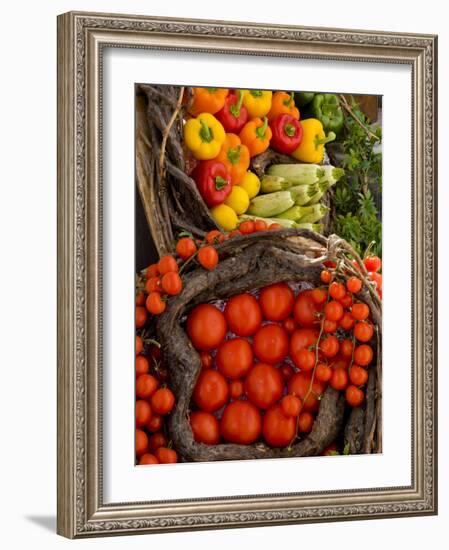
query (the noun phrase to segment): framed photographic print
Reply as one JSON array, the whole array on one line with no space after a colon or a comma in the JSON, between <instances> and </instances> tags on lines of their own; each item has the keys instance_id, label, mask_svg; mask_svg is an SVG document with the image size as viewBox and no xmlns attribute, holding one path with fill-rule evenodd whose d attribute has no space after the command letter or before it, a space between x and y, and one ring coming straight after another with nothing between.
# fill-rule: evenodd
<instances>
[{"instance_id":1,"label":"framed photographic print","mask_svg":"<svg viewBox=\"0 0 449 550\"><path fill-rule=\"evenodd\" d=\"M70 12L58 18L58 533L73 538L92 536L435 514L437 510L436 371L436 36Z\"/></svg>"}]
</instances>

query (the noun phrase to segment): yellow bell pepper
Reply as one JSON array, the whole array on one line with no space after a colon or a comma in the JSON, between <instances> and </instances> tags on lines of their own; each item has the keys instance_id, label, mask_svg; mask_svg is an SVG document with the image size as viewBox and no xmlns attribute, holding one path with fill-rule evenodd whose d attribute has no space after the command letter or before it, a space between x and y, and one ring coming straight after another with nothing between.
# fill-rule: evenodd
<instances>
[{"instance_id":1,"label":"yellow bell pepper","mask_svg":"<svg viewBox=\"0 0 449 550\"><path fill-rule=\"evenodd\" d=\"M334 140L336 136L334 132L330 132L326 137L322 124L318 119L310 118L298 122L302 126L303 132L302 139L300 145L290 155L302 162L319 164L322 162L324 155L324 146L325 144Z\"/></svg>"},{"instance_id":2,"label":"yellow bell pepper","mask_svg":"<svg viewBox=\"0 0 449 550\"><path fill-rule=\"evenodd\" d=\"M272 104L272 91L258 90L244 90L243 104L246 108L248 112L249 118L253 118L257 117L262 118L267 115L271 108Z\"/></svg>"},{"instance_id":3,"label":"yellow bell pepper","mask_svg":"<svg viewBox=\"0 0 449 550\"><path fill-rule=\"evenodd\" d=\"M207 160L215 158L218 155L225 140L226 135L222 125L211 113L202 113L197 116L186 121L184 128L184 138L186 146L192 153L195 158L199 160Z\"/></svg>"}]
</instances>

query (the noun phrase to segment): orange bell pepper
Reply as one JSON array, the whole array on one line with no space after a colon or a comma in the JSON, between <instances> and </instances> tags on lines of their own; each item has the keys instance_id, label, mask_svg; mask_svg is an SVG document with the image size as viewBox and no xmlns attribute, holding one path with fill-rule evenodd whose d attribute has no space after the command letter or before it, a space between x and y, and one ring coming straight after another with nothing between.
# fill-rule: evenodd
<instances>
[{"instance_id":1,"label":"orange bell pepper","mask_svg":"<svg viewBox=\"0 0 449 550\"><path fill-rule=\"evenodd\" d=\"M255 118L246 123L239 135L241 142L248 147L250 153L250 157L260 154L266 150L269 146L272 135L272 131L268 125L268 120L266 116L264 119L259 118Z\"/></svg>"},{"instance_id":2,"label":"orange bell pepper","mask_svg":"<svg viewBox=\"0 0 449 550\"><path fill-rule=\"evenodd\" d=\"M300 115L299 109L295 106L294 97L294 93L289 94L284 91L276 91L273 95L271 108L267 116L270 122L280 114L288 114L292 116L299 121Z\"/></svg>"},{"instance_id":3,"label":"orange bell pepper","mask_svg":"<svg viewBox=\"0 0 449 550\"><path fill-rule=\"evenodd\" d=\"M224 142L216 160L222 162L226 167L231 175L231 181L232 185L238 185L245 175L249 167L250 161L250 152L247 146L241 143L241 139L235 134L231 133L227 133Z\"/></svg>"},{"instance_id":4,"label":"orange bell pepper","mask_svg":"<svg viewBox=\"0 0 449 550\"><path fill-rule=\"evenodd\" d=\"M216 113L222 109L229 91L228 89L218 88L193 88L193 101L189 111L192 115L197 116L198 114L206 112L212 114Z\"/></svg>"}]
</instances>

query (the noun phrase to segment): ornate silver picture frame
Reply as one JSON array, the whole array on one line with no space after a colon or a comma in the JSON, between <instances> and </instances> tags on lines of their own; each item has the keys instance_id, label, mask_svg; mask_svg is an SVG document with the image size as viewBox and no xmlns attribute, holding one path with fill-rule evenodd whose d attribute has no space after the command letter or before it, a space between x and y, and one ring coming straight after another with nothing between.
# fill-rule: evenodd
<instances>
[{"instance_id":1,"label":"ornate silver picture frame","mask_svg":"<svg viewBox=\"0 0 449 550\"><path fill-rule=\"evenodd\" d=\"M69 12L58 17L58 527L58 533L69 538L184 530L258 526L309 522L428 515L437 513L437 176L437 36L349 30L102 14ZM412 233L412 378L412 451L411 456L412 484L401 487L286 494L148 502L105 503L103 498L102 399L102 168L101 103L103 51L105 47L193 51L247 55L402 64L410 66L412 73Z\"/></svg>"}]
</instances>

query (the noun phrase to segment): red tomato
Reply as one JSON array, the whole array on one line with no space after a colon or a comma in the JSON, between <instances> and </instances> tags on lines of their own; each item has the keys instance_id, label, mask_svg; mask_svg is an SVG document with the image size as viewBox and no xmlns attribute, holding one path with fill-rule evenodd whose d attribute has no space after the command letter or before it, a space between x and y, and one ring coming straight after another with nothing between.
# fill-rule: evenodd
<instances>
[{"instance_id":1,"label":"red tomato","mask_svg":"<svg viewBox=\"0 0 449 550\"><path fill-rule=\"evenodd\" d=\"M137 335L136 334L135 352L136 356L140 356L139 355L143 350L143 342L141 337Z\"/></svg>"},{"instance_id":2,"label":"red tomato","mask_svg":"<svg viewBox=\"0 0 449 550\"><path fill-rule=\"evenodd\" d=\"M139 465L141 465L158 464L159 462L157 458L152 454L148 453L144 453L140 458L139 463Z\"/></svg>"},{"instance_id":3,"label":"red tomato","mask_svg":"<svg viewBox=\"0 0 449 550\"><path fill-rule=\"evenodd\" d=\"M309 371L314 369L316 356L314 351L304 348L303 347L295 356L295 363L297 367L304 371Z\"/></svg>"},{"instance_id":4,"label":"red tomato","mask_svg":"<svg viewBox=\"0 0 449 550\"><path fill-rule=\"evenodd\" d=\"M160 275L162 275L169 272L178 272L179 268L177 263L174 257L170 255L162 256L158 263L158 270Z\"/></svg>"},{"instance_id":5,"label":"red tomato","mask_svg":"<svg viewBox=\"0 0 449 550\"><path fill-rule=\"evenodd\" d=\"M177 295L182 291L183 285L182 281L178 273L170 272L163 275L161 282L162 288L168 295Z\"/></svg>"},{"instance_id":6,"label":"red tomato","mask_svg":"<svg viewBox=\"0 0 449 550\"><path fill-rule=\"evenodd\" d=\"M284 228L281 224L277 223L271 223L268 228L270 230L280 230Z\"/></svg>"},{"instance_id":7,"label":"red tomato","mask_svg":"<svg viewBox=\"0 0 449 550\"><path fill-rule=\"evenodd\" d=\"M361 303L357 303L353 304L351 311L351 314L354 319L360 321L366 320L368 318L370 311L368 305L360 302Z\"/></svg>"},{"instance_id":8,"label":"red tomato","mask_svg":"<svg viewBox=\"0 0 449 550\"><path fill-rule=\"evenodd\" d=\"M161 464L165 464L176 463L178 459L176 451L172 449L165 447L160 447L155 451L155 455Z\"/></svg>"},{"instance_id":9,"label":"red tomato","mask_svg":"<svg viewBox=\"0 0 449 550\"><path fill-rule=\"evenodd\" d=\"M213 364L213 359L209 352L202 351L199 355L200 357L202 368L205 369L211 368Z\"/></svg>"},{"instance_id":10,"label":"red tomato","mask_svg":"<svg viewBox=\"0 0 449 550\"><path fill-rule=\"evenodd\" d=\"M190 414L190 423L195 441L206 444L215 445L219 443L220 439L220 429L218 420L210 413L202 411L195 411Z\"/></svg>"},{"instance_id":11,"label":"red tomato","mask_svg":"<svg viewBox=\"0 0 449 550\"><path fill-rule=\"evenodd\" d=\"M137 306L136 308L135 319L135 324L136 328L141 328L145 325L147 318L147 311L145 307L141 306Z\"/></svg>"},{"instance_id":12,"label":"red tomato","mask_svg":"<svg viewBox=\"0 0 449 550\"><path fill-rule=\"evenodd\" d=\"M202 304L195 307L189 314L187 322L187 333L195 348L202 351L209 351L218 347L225 338L227 330L227 326L225 318L222 312L217 308L210 304Z\"/></svg>"},{"instance_id":13,"label":"red tomato","mask_svg":"<svg viewBox=\"0 0 449 550\"><path fill-rule=\"evenodd\" d=\"M372 338L374 331L373 326L370 322L362 321L357 323L354 329L354 335L357 340L361 342L369 342Z\"/></svg>"},{"instance_id":14,"label":"red tomato","mask_svg":"<svg viewBox=\"0 0 449 550\"><path fill-rule=\"evenodd\" d=\"M294 370L292 366L286 363L283 363L279 369L281 373L284 380L287 381L292 377L295 371Z\"/></svg>"},{"instance_id":15,"label":"red tomato","mask_svg":"<svg viewBox=\"0 0 449 550\"><path fill-rule=\"evenodd\" d=\"M136 358L135 364L136 368L136 376L141 376L139 375L144 374L148 373L149 369L149 363L146 357L141 355L137 355Z\"/></svg>"},{"instance_id":16,"label":"red tomato","mask_svg":"<svg viewBox=\"0 0 449 550\"><path fill-rule=\"evenodd\" d=\"M165 311L166 307L166 302L161 296L160 292L154 292L150 293L147 297L146 302L146 307L149 312L155 315L159 315Z\"/></svg>"},{"instance_id":17,"label":"red tomato","mask_svg":"<svg viewBox=\"0 0 449 550\"><path fill-rule=\"evenodd\" d=\"M296 324L294 319L291 317L287 317L289 318L285 319L282 325L287 332L288 334L292 334L296 328Z\"/></svg>"},{"instance_id":18,"label":"red tomato","mask_svg":"<svg viewBox=\"0 0 449 550\"><path fill-rule=\"evenodd\" d=\"M332 300L324 306L324 310L325 318L331 321L335 321L336 322L340 321L343 316L344 312L343 307L341 303L335 300Z\"/></svg>"},{"instance_id":19,"label":"red tomato","mask_svg":"<svg viewBox=\"0 0 449 550\"><path fill-rule=\"evenodd\" d=\"M136 455L139 457L146 453L148 450L148 438L147 434L143 431L139 429L136 429L135 442Z\"/></svg>"},{"instance_id":20,"label":"red tomato","mask_svg":"<svg viewBox=\"0 0 449 550\"><path fill-rule=\"evenodd\" d=\"M265 319L272 321L282 321L288 318L293 310L294 302L294 293L288 284L284 283L276 283L261 289L259 297L259 302Z\"/></svg>"},{"instance_id":21,"label":"red tomato","mask_svg":"<svg viewBox=\"0 0 449 550\"><path fill-rule=\"evenodd\" d=\"M211 369L201 371L193 393L193 399L200 409L207 412L212 412L222 407L227 402L229 393L229 389L225 379L219 372Z\"/></svg>"},{"instance_id":22,"label":"red tomato","mask_svg":"<svg viewBox=\"0 0 449 550\"><path fill-rule=\"evenodd\" d=\"M349 371L349 378L351 383L356 386L362 386L367 382L368 378L368 374L367 370L353 363Z\"/></svg>"},{"instance_id":23,"label":"red tomato","mask_svg":"<svg viewBox=\"0 0 449 550\"><path fill-rule=\"evenodd\" d=\"M244 394L244 385L242 381L240 380L232 380L229 385L229 393L231 398L236 399L240 397Z\"/></svg>"},{"instance_id":24,"label":"red tomato","mask_svg":"<svg viewBox=\"0 0 449 550\"><path fill-rule=\"evenodd\" d=\"M218 230L212 230L207 233L205 237L205 241L209 244L217 244L223 242L225 239L225 235Z\"/></svg>"},{"instance_id":25,"label":"red tomato","mask_svg":"<svg viewBox=\"0 0 449 550\"><path fill-rule=\"evenodd\" d=\"M288 384L288 393L293 394L299 397L303 400L303 408L310 411L318 411L319 403L318 397L324 392L326 385L318 380L315 379L312 385L312 392L309 393L309 389L311 384L312 376L312 372L300 372L293 375ZM307 393L308 395L304 402L304 398Z\"/></svg>"},{"instance_id":26,"label":"red tomato","mask_svg":"<svg viewBox=\"0 0 449 550\"><path fill-rule=\"evenodd\" d=\"M301 411L302 407L302 401L296 396L291 395L287 395L282 398L281 403L282 412L283 412L285 416L297 417Z\"/></svg>"},{"instance_id":27,"label":"red tomato","mask_svg":"<svg viewBox=\"0 0 449 550\"><path fill-rule=\"evenodd\" d=\"M328 382L330 379L332 375L332 368L328 365L323 363L319 363L316 368L315 373L316 380L323 382Z\"/></svg>"},{"instance_id":28,"label":"red tomato","mask_svg":"<svg viewBox=\"0 0 449 550\"><path fill-rule=\"evenodd\" d=\"M380 291L382 290L382 274L375 272L370 272L369 275L370 278L376 285L377 290Z\"/></svg>"},{"instance_id":29,"label":"red tomato","mask_svg":"<svg viewBox=\"0 0 449 550\"><path fill-rule=\"evenodd\" d=\"M151 264L146 270L146 276L147 280L149 278L158 276L159 274L158 264L156 262L155 264Z\"/></svg>"},{"instance_id":30,"label":"red tomato","mask_svg":"<svg viewBox=\"0 0 449 550\"><path fill-rule=\"evenodd\" d=\"M348 374L346 369L338 367L333 370L332 376L330 380L330 385L336 390L341 390L345 389L348 383Z\"/></svg>"},{"instance_id":31,"label":"red tomato","mask_svg":"<svg viewBox=\"0 0 449 550\"><path fill-rule=\"evenodd\" d=\"M230 298L226 305L224 312L225 317L231 331L239 336L249 336L254 334L259 328L262 322L262 311L255 297L248 293L236 295Z\"/></svg>"},{"instance_id":32,"label":"red tomato","mask_svg":"<svg viewBox=\"0 0 449 550\"><path fill-rule=\"evenodd\" d=\"M294 313L295 321L302 327L307 328L311 328L318 324L318 314L321 310L321 306L315 303L313 299L311 290L306 290L299 293L294 305Z\"/></svg>"},{"instance_id":33,"label":"red tomato","mask_svg":"<svg viewBox=\"0 0 449 550\"><path fill-rule=\"evenodd\" d=\"M238 228L242 235L243 234L250 234L255 232L255 224L252 220L248 220L241 223L240 224Z\"/></svg>"},{"instance_id":34,"label":"red tomato","mask_svg":"<svg viewBox=\"0 0 449 550\"><path fill-rule=\"evenodd\" d=\"M255 221L255 231L263 231L267 230L268 226L266 222L263 220L259 219Z\"/></svg>"},{"instance_id":35,"label":"red tomato","mask_svg":"<svg viewBox=\"0 0 449 550\"><path fill-rule=\"evenodd\" d=\"M262 430L262 417L257 407L248 401L237 400L227 405L223 412L220 424L220 430L222 435L225 440L233 443L244 444L251 444L259 438Z\"/></svg>"},{"instance_id":36,"label":"red tomato","mask_svg":"<svg viewBox=\"0 0 449 550\"><path fill-rule=\"evenodd\" d=\"M367 367L371 362L373 358L373 351L370 346L366 344L361 345L356 347L354 353L354 360L358 365Z\"/></svg>"},{"instance_id":37,"label":"red tomato","mask_svg":"<svg viewBox=\"0 0 449 550\"><path fill-rule=\"evenodd\" d=\"M338 300L343 307L343 308L347 308L347 309L351 307L353 303L353 299L351 294L347 293L339 300Z\"/></svg>"},{"instance_id":38,"label":"red tomato","mask_svg":"<svg viewBox=\"0 0 449 550\"><path fill-rule=\"evenodd\" d=\"M353 385L349 385L346 390L345 396L347 401L350 406L354 407L358 407L363 403L364 397L364 392L360 389Z\"/></svg>"},{"instance_id":39,"label":"red tomato","mask_svg":"<svg viewBox=\"0 0 449 550\"><path fill-rule=\"evenodd\" d=\"M354 345L352 341L348 339L345 339L341 342L340 347L340 351L341 355L345 358L351 358L352 356Z\"/></svg>"},{"instance_id":40,"label":"red tomato","mask_svg":"<svg viewBox=\"0 0 449 550\"><path fill-rule=\"evenodd\" d=\"M331 321L327 319L323 319L323 332L327 334L335 333L338 328L338 323L334 321Z\"/></svg>"},{"instance_id":41,"label":"red tomato","mask_svg":"<svg viewBox=\"0 0 449 550\"><path fill-rule=\"evenodd\" d=\"M276 402L282 396L283 386L283 379L279 370L271 365L263 363L259 363L254 366L247 375L245 382L245 391L248 399L258 407L262 409L266 409Z\"/></svg>"},{"instance_id":42,"label":"red tomato","mask_svg":"<svg viewBox=\"0 0 449 550\"><path fill-rule=\"evenodd\" d=\"M349 366L350 359L348 358L342 357L341 355L337 355L339 356L335 357L331 364L332 368L342 368L345 370L347 370Z\"/></svg>"},{"instance_id":43,"label":"red tomato","mask_svg":"<svg viewBox=\"0 0 449 550\"><path fill-rule=\"evenodd\" d=\"M263 436L267 444L273 447L286 447L294 438L296 431L296 419L292 416L285 416L280 405L275 405L265 412L263 423Z\"/></svg>"},{"instance_id":44,"label":"red tomato","mask_svg":"<svg viewBox=\"0 0 449 550\"><path fill-rule=\"evenodd\" d=\"M339 322L339 324L344 330L348 331L352 329L355 323L354 319L350 313L346 312L345 312Z\"/></svg>"},{"instance_id":45,"label":"red tomato","mask_svg":"<svg viewBox=\"0 0 449 550\"><path fill-rule=\"evenodd\" d=\"M320 276L321 281L325 284L329 284L332 279L332 274L327 270L322 270Z\"/></svg>"},{"instance_id":46,"label":"red tomato","mask_svg":"<svg viewBox=\"0 0 449 550\"><path fill-rule=\"evenodd\" d=\"M313 427L314 422L314 418L312 414L308 411L304 411L299 415L298 420L298 428L301 433L310 433Z\"/></svg>"},{"instance_id":47,"label":"red tomato","mask_svg":"<svg viewBox=\"0 0 449 550\"><path fill-rule=\"evenodd\" d=\"M382 263L381 259L377 256L373 255L368 255L364 260L364 264L368 272L375 272L379 271L382 265Z\"/></svg>"},{"instance_id":48,"label":"red tomato","mask_svg":"<svg viewBox=\"0 0 449 550\"><path fill-rule=\"evenodd\" d=\"M184 237L179 239L176 246L176 250L177 254L182 258L180 259L186 260L195 254L195 252L198 250L194 241L191 237Z\"/></svg>"},{"instance_id":49,"label":"red tomato","mask_svg":"<svg viewBox=\"0 0 449 550\"><path fill-rule=\"evenodd\" d=\"M320 343L319 347L323 355L327 358L331 358L337 355L340 346L338 339L334 336L329 336L322 339Z\"/></svg>"},{"instance_id":50,"label":"red tomato","mask_svg":"<svg viewBox=\"0 0 449 550\"><path fill-rule=\"evenodd\" d=\"M311 347L315 345L317 341L318 337L318 333L316 330L308 329L296 329L293 334L290 341L290 356L295 365L299 368L299 354L302 349L306 349Z\"/></svg>"},{"instance_id":51,"label":"red tomato","mask_svg":"<svg viewBox=\"0 0 449 550\"><path fill-rule=\"evenodd\" d=\"M146 425L150 421L152 414L151 406L146 400L140 399L136 401L135 409L136 409L135 415L136 419L136 427L140 427Z\"/></svg>"},{"instance_id":52,"label":"red tomato","mask_svg":"<svg viewBox=\"0 0 449 550\"><path fill-rule=\"evenodd\" d=\"M157 276L158 277L154 277L148 278L145 284L145 289L147 293L148 294L152 292L162 292L161 277Z\"/></svg>"},{"instance_id":53,"label":"red tomato","mask_svg":"<svg viewBox=\"0 0 449 550\"><path fill-rule=\"evenodd\" d=\"M361 290L362 286L362 282L358 277L352 276L351 278L350 276L346 283L346 286L349 292L353 293L357 293Z\"/></svg>"},{"instance_id":54,"label":"red tomato","mask_svg":"<svg viewBox=\"0 0 449 550\"><path fill-rule=\"evenodd\" d=\"M261 327L254 336L253 343L254 354L261 362L273 364L281 362L286 356L288 352L289 344L288 336L285 330L281 326L274 324L268 324Z\"/></svg>"},{"instance_id":55,"label":"red tomato","mask_svg":"<svg viewBox=\"0 0 449 550\"><path fill-rule=\"evenodd\" d=\"M158 380L154 376L150 374L142 374L136 378L136 394L138 398L144 399L148 398L152 396L156 390L159 384Z\"/></svg>"},{"instance_id":56,"label":"red tomato","mask_svg":"<svg viewBox=\"0 0 449 550\"><path fill-rule=\"evenodd\" d=\"M219 348L216 357L217 368L226 378L235 379L241 378L247 374L253 363L253 352L251 346L248 341L242 338L232 338L222 343Z\"/></svg>"},{"instance_id":57,"label":"red tomato","mask_svg":"<svg viewBox=\"0 0 449 550\"><path fill-rule=\"evenodd\" d=\"M151 420L147 423L146 427L148 431L152 433L155 432L159 431L162 427L163 423L163 419L161 415L156 414L152 414Z\"/></svg>"},{"instance_id":58,"label":"red tomato","mask_svg":"<svg viewBox=\"0 0 449 550\"><path fill-rule=\"evenodd\" d=\"M219 257L216 249L212 246L208 245L201 248L198 253L197 258L202 267L208 270L213 270L217 265L219 261Z\"/></svg>"},{"instance_id":59,"label":"red tomato","mask_svg":"<svg viewBox=\"0 0 449 550\"><path fill-rule=\"evenodd\" d=\"M143 292L141 291L136 294L136 301L135 305L138 306L143 306L145 302L145 297Z\"/></svg>"},{"instance_id":60,"label":"red tomato","mask_svg":"<svg viewBox=\"0 0 449 550\"><path fill-rule=\"evenodd\" d=\"M155 413L163 415L170 413L174 406L175 402L175 398L172 392L169 388L159 388L151 397L151 405L152 409Z\"/></svg>"},{"instance_id":61,"label":"red tomato","mask_svg":"<svg viewBox=\"0 0 449 550\"><path fill-rule=\"evenodd\" d=\"M154 452L157 448L167 446L168 441L167 440L166 436L161 432L156 432L149 437L149 447L150 451Z\"/></svg>"},{"instance_id":62,"label":"red tomato","mask_svg":"<svg viewBox=\"0 0 449 550\"><path fill-rule=\"evenodd\" d=\"M344 284L335 281L330 284L329 289L329 294L333 299L338 300L342 299L345 295L346 294L346 290Z\"/></svg>"},{"instance_id":63,"label":"red tomato","mask_svg":"<svg viewBox=\"0 0 449 550\"><path fill-rule=\"evenodd\" d=\"M318 305L322 305L326 302L327 298L327 292L323 288L317 287L311 291L311 296L314 302Z\"/></svg>"}]
</instances>

